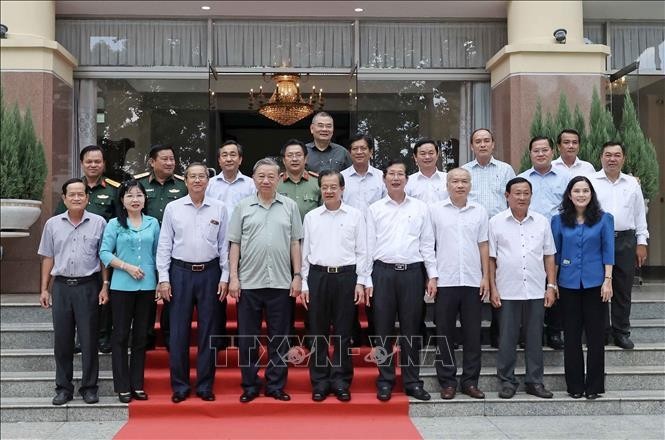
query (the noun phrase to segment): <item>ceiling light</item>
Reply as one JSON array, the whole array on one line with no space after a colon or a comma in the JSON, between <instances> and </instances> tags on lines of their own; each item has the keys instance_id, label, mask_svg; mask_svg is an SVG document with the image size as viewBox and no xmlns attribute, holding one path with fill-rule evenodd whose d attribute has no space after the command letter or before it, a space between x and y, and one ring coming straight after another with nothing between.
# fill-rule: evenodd
<instances>
[{"instance_id":1,"label":"ceiling light","mask_svg":"<svg viewBox=\"0 0 665 440\"><path fill-rule=\"evenodd\" d=\"M357 8L355 8L354 11L357 12L364 12L364 9L359 7Z\"/></svg>"},{"instance_id":2,"label":"ceiling light","mask_svg":"<svg viewBox=\"0 0 665 440\"><path fill-rule=\"evenodd\" d=\"M201 9L207 11L211 9L211 7L206 5L202 6L201 5Z\"/></svg>"}]
</instances>

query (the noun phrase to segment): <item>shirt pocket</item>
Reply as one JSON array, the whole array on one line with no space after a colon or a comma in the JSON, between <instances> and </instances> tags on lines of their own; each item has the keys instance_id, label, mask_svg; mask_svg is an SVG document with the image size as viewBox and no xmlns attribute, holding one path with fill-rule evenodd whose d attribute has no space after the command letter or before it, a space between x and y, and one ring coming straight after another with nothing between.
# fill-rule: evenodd
<instances>
[{"instance_id":1,"label":"shirt pocket","mask_svg":"<svg viewBox=\"0 0 665 440\"><path fill-rule=\"evenodd\" d=\"M212 245L217 245L218 236L220 227L220 222L212 218L205 229L205 239Z\"/></svg>"},{"instance_id":2,"label":"shirt pocket","mask_svg":"<svg viewBox=\"0 0 665 440\"><path fill-rule=\"evenodd\" d=\"M419 237L421 234L423 222L423 216L409 216L406 220L408 223L408 234L414 237Z\"/></svg>"},{"instance_id":3,"label":"shirt pocket","mask_svg":"<svg viewBox=\"0 0 665 440\"><path fill-rule=\"evenodd\" d=\"M95 255L98 253L100 241L100 236L94 236L84 235L82 242L82 250L83 254L90 256Z\"/></svg>"},{"instance_id":4,"label":"shirt pocket","mask_svg":"<svg viewBox=\"0 0 665 440\"><path fill-rule=\"evenodd\" d=\"M171 201L174 200L178 199L182 197L184 193L183 191L176 188L165 191L167 192L166 193L166 198Z\"/></svg>"}]
</instances>

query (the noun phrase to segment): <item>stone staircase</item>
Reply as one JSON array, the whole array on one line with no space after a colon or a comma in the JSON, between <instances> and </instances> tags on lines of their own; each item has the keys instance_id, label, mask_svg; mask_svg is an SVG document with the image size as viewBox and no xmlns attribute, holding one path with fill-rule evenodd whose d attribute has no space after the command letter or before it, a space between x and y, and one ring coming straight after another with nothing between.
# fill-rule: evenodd
<instances>
[{"instance_id":1,"label":"stone staircase","mask_svg":"<svg viewBox=\"0 0 665 440\"><path fill-rule=\"evenodd\" d=\"M487 393L486 400L476 400L460 394L452 402L439 399L439 388L433 367L423 367L422 374L426 388L434 397L430 402L411 401L410 412L411 416L549 415L665 414L665 284L647 284L634 288L632 314L632 338L636 345L634 350L627 351L608 345L606 352L606 393L603 398L594 401L574 400L568 397L565 391L562 352L545 348L545 385L555 393L554 399L544 400L519 392L512 400L498 399L495 364L496 350L483 345L481 377L479 387ZM119 403L113 392L110 354L100 354L99 404L86 405L78 395L70 404L57 407L50 404L54 393L54 381L53 332L50 312L39 307L37 294L2 294L0 298L0 408L1 422L38 421L86 421L125 420L128 416L128 405ZM422 354L424 365L430 365L434 355L434 348L426 348ZM80 379L80 355L75 355L75 387ZM519 349L517 370L518 376L523 375L523 351ZM488 321L483 321L484 333L487 333ZM489 318L489 310L484 310L484 316ZM461 360L461 354L459 349L456 356Z\"/></svg>"}]
</instances>

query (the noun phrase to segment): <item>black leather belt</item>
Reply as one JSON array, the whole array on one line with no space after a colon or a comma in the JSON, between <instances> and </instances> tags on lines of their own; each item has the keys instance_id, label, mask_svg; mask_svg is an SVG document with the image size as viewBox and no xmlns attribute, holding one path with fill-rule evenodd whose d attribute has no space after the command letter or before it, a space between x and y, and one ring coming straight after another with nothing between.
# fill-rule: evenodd
<instances>
[{"instance_id":1,"label":"black leather belt","mask_svg":"<svg viewBox=\"0 0 665 440\"><path fill-rule=\"evenodd\" d=\"M375 260L374 263L380 267L385 267L383 268L391 269L397 271L405 271L418 269L422 269L424 263L420 262L408 264L402 263L386 263L379 260Z\"/></svg>"},{"instance_id":2,"label":"black leather belt","mask_svg":"<svg viewBox=\"0 0 665 440\"><path fill-rule=\"evenodd\" d=\"M58 282L63 283L69 286L75 286L89 282L99 280L99 273L96 273L90 276L78 277L55 276L55 281Z\"/></svg>"},{"instance_id":3,"label":"black leather belt","mask_svg":"<svg viewBox=\"0 0 665 440\"><path fill-rule=\"evenodd\" d=\"M615 238L629 236L631 237L634 236L636 231L633 229L629 229L631 230L615 231L614 234Z\"/></svg>"},{"instance_id":4,"label":"black leather belt","mask_svg":"<svg viewBox=\"0 0 665 440\"><path fill-rule=\"evenodd\" d=\"M356 265L339 266L335 267L329 266L311 265L310 268L312 271L323 272L331 274L345 273L350 272L356 272Z\"/></svg>"},{"instance_id":5,"label":"black leather belt","mask_svg":"<svg viewBox=\"0 0 665 440\"><path fill-rule=\"evenodd\" d=\"M201 272L213 267L219 267L219 258L216 258L207 262L201 263L192 263L172 258L171 261L173 265L181 267L192 271L193 272Z\"/></svg>"}]
</instances>

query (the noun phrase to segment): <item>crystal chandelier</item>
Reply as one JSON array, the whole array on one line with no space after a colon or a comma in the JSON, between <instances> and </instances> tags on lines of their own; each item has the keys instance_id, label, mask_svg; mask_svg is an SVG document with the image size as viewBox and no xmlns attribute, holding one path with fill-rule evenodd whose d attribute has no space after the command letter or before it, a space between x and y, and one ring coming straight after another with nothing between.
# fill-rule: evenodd
<instances>
[{"instance_id":1,"label":"crystal chandelier","mask_svg":"<svg viewBox=\"0 0 665 440\"><path fill-rule=\"evenodd\" d=\"M291 125L313 113L315 108L319 109L323 108L323 98L322 94L323 90L319 88L318 95L314 86L312 92L308 100L303 99L300 94L299 83L300 75L295 73L277 73L272 75L272 79L275 83L275 90L269 100L265 101L262 85L257 96L252 88L249 93L249 108L253 110L258 103L260 114L282 125L286 126Z\"/></svg>"}]
</instances>

